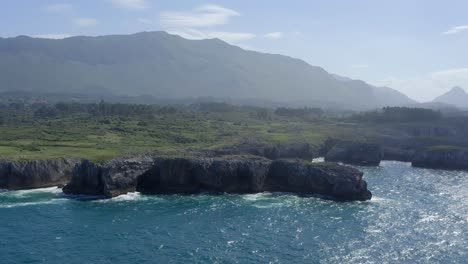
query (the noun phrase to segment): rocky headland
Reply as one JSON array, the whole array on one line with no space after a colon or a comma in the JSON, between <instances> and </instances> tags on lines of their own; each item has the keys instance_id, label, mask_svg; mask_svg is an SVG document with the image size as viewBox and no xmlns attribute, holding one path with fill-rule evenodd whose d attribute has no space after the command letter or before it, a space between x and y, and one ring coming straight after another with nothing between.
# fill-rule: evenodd
<instances>
[{"instance_id":1,"label":"rocky headland","mask_svg":"<svg viewBox=\"0 0 468 264\"><path fill-rule=\"evenodd\" d=\"M18 190L57 186L64 186L63 192L67 194L99 196L109 198L136 191L146 194L173 194L177 193L190 194L202 192L233 193L288 192L303 195L320 195L343 201L354 200L369 200L372 196L363 177L363 173L354 168L333 163L313 163L299 159L278 159L274 160L252 155L237 155L217 156L190 155L177 157L163 156L152 157L146 156L140 156L114 159L103 164L94 163L88 160L59 159L55 160L19 161L0 161L0 189ZM301 154L304 148L298 148Z\"/></svg>"},{"instance_id":2,"label":"rocky headland","mask_svg":"<svg viewBox=\"0 0 468 264\"><path fill-rule=\"evenodd\" d=\"M364 166L378 166L383 158L383 151L381 146L377 144L371 143L356 142L346 141L337 141L333 143L326 143L330 146L324 157L325 161L330 162L340 162L357 165Z\"/></svg>"},{"instance_id":3,"label":"rocky headland","mask_svg":"<svg viewBox=\"0 0 468 264\"><path fill-rule=\"evenodd\" d=\"M468 151L467 149L451 147L447 146L440 146L438 147L434 147L418 153L412 160L412 166L419 167L438 169L463 170L468 170Z\"/></svg>"},{"instance_id":4,"label":"rocky headland","mask_svg":"<svg viewBox=\"0 0 468 264\"><path fill-rule=\"evenodd\" d=\"M41 160L31 161L15 162L0 160L0 189L7 189L11 190L28 189L57 186L65 186L71 179L75 169L75 165L80 163L80 160L72 159L57 159L55 160Z\"/></svg>"},{"instance_id":5,"label":"rocky headland","mask_svg":"<svg viewBox=\"0 0 468 264\"><path fill-rule=\"evenodd\" d=\"M363 173L354 168L330 163L322 163L314 164L307 162L295 160L270 160L262 158L249 156L248 157L188 158L158 158L138 157L127 159L116 159L102 165L97 165L89 161L85 161L77 165L70 183L65 186L63 190L66 194L81 194L102 195L108 198L135 191L147 194L187 193L187 194L203 192L243 193L274 192L288 192L302 194L315 194L327 196L339 200L369 200L372 196L363 177Z\"/></svg>"},{"instance_id":6,"label":"rocky headland","mask_svg":"<svg viewBox=\"0 0 468 264\"><path fill-rule=\"evenodd\" d=\"M378 166L382 160L390 160L406 162L411 162L413 167L419 167L436 169L459 170L468 170L468 149L466 148L449 145L426 146L423 142L416 142L407 139L393 140L384 140L380 139L380 141L370 142L359 142L335 140L327 140L321 152L326 162L339 162L361 166Z\"/></svg>"}]
</instances>

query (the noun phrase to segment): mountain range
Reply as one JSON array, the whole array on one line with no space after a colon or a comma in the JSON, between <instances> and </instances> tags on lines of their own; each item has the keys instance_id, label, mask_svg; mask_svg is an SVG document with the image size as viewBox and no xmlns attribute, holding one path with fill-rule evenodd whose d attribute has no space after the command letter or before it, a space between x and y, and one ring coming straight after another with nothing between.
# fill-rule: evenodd
<instances>
[{"instance_id":1,"label":"mountain range","mask_svg":"<svg viewBox=\"0 0 468 264\"><path fill-rule=\"evenodd\" d=\"M462 88L460 87L453 87L451 90L444 94L434 99L433 102L442 103L453 105L457 107L467 109L468 107L468 95L466 91Z\"/></svg>"},{"instance_id":2,"label":"mountain range","mask_svg":"<svg viewBox=\"0 0 468 264\"><path fill-rule=\"evenodd\" d=\"M261 53L242 49L217 39L199 40L190 40L163 32L143 32L130 35L113 35L94 37L78 36L58 40L34 38L23 36L12 38L0 38L0 91L22 91L40 93L83 94L89 96L108 94L119 96L142 96L146 95L162 98L189 98L206 97L257 100L294 104L299 105L336 106L353 109L367 109L386 106L406 105L416 103L402 93L387 87L377 87L360 80L355 80L331 74L319 67L311 65L301 60L281 55Z\"/></svg>"}]
</instances>

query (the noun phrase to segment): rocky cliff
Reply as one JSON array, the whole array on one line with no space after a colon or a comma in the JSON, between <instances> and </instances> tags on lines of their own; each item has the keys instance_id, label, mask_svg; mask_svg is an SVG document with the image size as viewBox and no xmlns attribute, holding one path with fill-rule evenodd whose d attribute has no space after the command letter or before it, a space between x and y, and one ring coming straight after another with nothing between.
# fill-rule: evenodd
<instances>
[{"instance_id":1,"label":"rocky cliff","mask_svg":"<svg viewBox=\"0 0 468 264\"><path fill-rule=\"evenodd\" d=\"M383 151L380 145L371 143L354 142L344 141L337 141L334 145L328 142L324 145L329 145L330 147L325 156L325 161L336 162L341 162L358 165L367 166L378 166L383 158Z\"/></svg>"},{"instance_id":2,"label":"rocky cliff","mask_svg":"<svg viewBox=\"0 0 468 264\"><path fill-rule=\"evenodd\" d=\"M172 193L194 193L205 191L236 193L251 193L267 191L274 192L290 192L304 194L318 194L332 197L341 200L367 200L371 198L371 194L359 170L349 167L329 163L314 164L299 161L279 160L273 161L256 157L202 158L158 158L154 159L143 157L138 158L114 160L101 166L86 161L77 166L70 183L63 188L64 192L68 194L84 194L103 195L107 197L112 197L132 191L137 191L147 194Z\"/></svg>"},{"instance_id":3,"label":"rocky cliff","mask_svg":"<svg viewBox=\"0 0 468 264\"><path fill-rule=\"evenodd\" d=\"M10 190L39 188L55 186L62 186L68 183L72 176L75 166L80 161L69 159L57 159L57 160L17 162L3 161L0 160L0 189L10 189Z\"/></svg>"},{"instance_id":4,"label":"rocky cliff","mask_svg":"<svg viewBox=\"0 0 468 264\"><path fill-rule=\"evenodd\" d=\"M279 144L275 145L269 145L257 143L244 143L215 150L214 150L211 156L230 155L249 154L263 157L274 160L277 159L282 159L297 158L311 161L314 158L319 156L317 149L313 145L306 143Z\"/></svg>"},{"instance_id":5,"label":"rocky cliff","mask_svg":"<svg viewBox=\"0 0 468 264\"><path fill-rule=\"evenodd\" d=\"M442 146L428 149L419 153L413 158L412 162L412 166L419 167L439 169L468 170L468 150L459 148L449 147L444 147Z\"/></svg>"}]
</instances>

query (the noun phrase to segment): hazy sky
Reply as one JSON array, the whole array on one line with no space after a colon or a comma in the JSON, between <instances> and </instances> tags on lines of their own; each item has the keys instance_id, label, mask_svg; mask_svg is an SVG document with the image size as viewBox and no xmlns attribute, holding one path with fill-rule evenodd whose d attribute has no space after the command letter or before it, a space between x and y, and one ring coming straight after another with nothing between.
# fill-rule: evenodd
<instances>
[{"instance_id":1,"label":"hazy sky","mask_svg":"<svg viewBox=\"0 0 468 264\"><path fill-rule=\"evenodd\" d=\"M318 1L310 0L284 1L262 0L201 1L195 0L80 0L73 1L62 0L1 0L0 5L0 37L23 35L57 38L75 35L99 35L145 31L165 30L189 38L219 38L247 49L284 54L303 59L313 65L320 66L331 72L379 85L386 85L399 90L420 101L427 101L457 85L468 89L468 0L388 0L326 0Z\"/></svg>"}]
</instances>

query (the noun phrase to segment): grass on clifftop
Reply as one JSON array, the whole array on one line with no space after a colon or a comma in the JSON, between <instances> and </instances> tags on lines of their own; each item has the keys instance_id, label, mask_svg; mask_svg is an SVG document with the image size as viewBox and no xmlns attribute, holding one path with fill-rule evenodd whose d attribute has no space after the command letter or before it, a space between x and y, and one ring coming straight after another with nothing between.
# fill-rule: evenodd
<instances>
[{"instance_id":1,"label":"grass on clifftop","mask_svg":"<svg viewBox=\"0 0 468 264\"><path fill-rule=\"evenodd\" d=\"M223 112L179 111L172 113L163 113L148 117L95 116L83 113L42 118L38 118L27 114L4 122L0 127L0 158L17 160L53 159L63 157L72 157L85 158L98 162L105 161L115 157L127 155L158 152L163 153L180 153L187 150L197 150L212 149L244 143L260 143L270 145L294 143L308 143L318 148L328 137L343 138L364 138L369 131L359 126L319 118L312 120L306 120L299 118L290 118L269 114L268 118L258 118L255 114L255 110L247 110L241 108Z\"/></svg>"}]
</instances>

